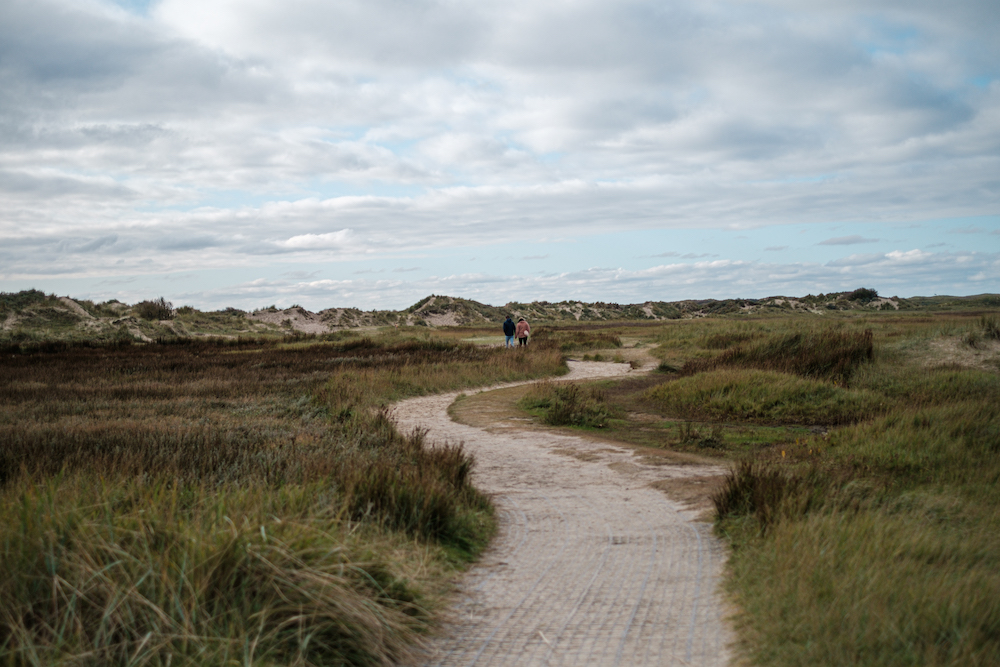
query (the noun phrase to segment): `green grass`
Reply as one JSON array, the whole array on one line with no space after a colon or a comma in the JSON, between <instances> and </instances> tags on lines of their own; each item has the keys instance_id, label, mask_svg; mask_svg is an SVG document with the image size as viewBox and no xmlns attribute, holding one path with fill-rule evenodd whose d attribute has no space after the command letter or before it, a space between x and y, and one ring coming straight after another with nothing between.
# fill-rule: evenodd
<instances>
[{"instance_id":1,"label":"green grass","mask_svg":"<svg viewBox=\"0 0 1000 667\"><path fill-rule=\"evenodd\" d=\"M927 366L928 360L899 353L912 346L897 343L851 377L854 392L863 392L881 407L872 416L788 450L787 456L740 465L715 499L721 532L733 542L730 587L738 603L742 650L754 665L984 665L1000 663L1000 457L1000 376L975 369Z\"/></svg>"},{"instance_id":2,"label":"green grass","mask_svg":"<svg viewBox=\"0 0 1000 667\"><path fill-rule=\"evenodd\" d=\"M612 350L604 335L656 347L664 372L612 382L533 389L522 406L539 416L634 443L730 458L734 470L716 499L718 532L732 545L727 586L737 612L739 659L759 665L994 665L1000 661L1000 378L991 367L995 312L856 313L555 327L525 352L471 348L458 339L496 334L496 327L381 334L133 345L58 344L36 339L13 342L0 359L0 525L0 583L0 661L15 664L234 664L387 664L404 659L410 640L433 627L448 574L482 547L493 525L488 502L468 484L470 460L459 446L427 448L421 434L398 434L384 408L402 397L562 373L561 348ZM973 369L959 353L982 355Z\"/></svg>"},{"instance_id":3,"label":"green grass","mask_svg":"<svg viewBox=\"0 0 1000 667\"><path fill-rule=\"evenodd\" d=\"M533 386L529 392L518 401L518 406L540 417L544 423L555 426L573 426L602 429L609 425L610 421L620 416L620 412L608 404L601 390L595 386L584 388L575 383L558 384L548 383L540 383Z\"/></svg>"},{"instance_id":4,"label":"green grass","mask_svg":"<svg viewBox=\"0 0 1000 667\"><path fill-rule=\"evenodd\" d=\"M827 511L778 522L766 536L740 535L731 567L731 586L741 606L739 621L744 649L755 665L994 665L1000 655L1000 605L996 602L1000 584L1000 542L996 517L967 516L967 507L946 494L900 496L900 508L857 512Z\"/></svg>"},{"instance_id":5,"label":"green grass","mask_svg":"<svg viewBox=\"0 0 1000 667\"><path fill-rule=\"evenodd\" d=\"M872 416L885 409L884 398L870 391L842 388L828 381L816 380L780 372L737 369L702 372L657 387L647 392L647 398L663 411L685 419L699 421L740 421L756 423L815 424L831 425L856 422Z\"/></svg>"},{"instance_id":6,"label":"green grass","mask_svg":"<svg viewBox=\"0 0 1000 667\"><path fill-rule=\"evenodd\" d=\"M660 345L661 371L647 376L581 386L576 392L607 411L616 411L601 433L626 442L730 459L733 471L715 498L717 531L732 545L726 585L736 610L738 660L757 665L1000 665L1000 375L990 369L994 314L885 315L844 315L808 321L798 318L762 318L748 321L702 320L671 323L645 333ZM961 359L972 331L983 357ZM546 409L535 399L521 404L543 419Z\"/></svg>"}]
</instances>

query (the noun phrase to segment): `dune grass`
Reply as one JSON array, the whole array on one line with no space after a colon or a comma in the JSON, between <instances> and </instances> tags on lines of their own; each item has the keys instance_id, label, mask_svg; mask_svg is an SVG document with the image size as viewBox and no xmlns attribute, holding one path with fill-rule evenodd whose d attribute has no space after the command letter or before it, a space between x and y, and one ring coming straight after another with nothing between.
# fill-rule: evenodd
<instances>
[{"instance_id":1,"label":"dune grass","mask_svg":"<svg viewBox=\"0 0 1000 667\"><path fill-rule=\"evenodd\" d=\"M33 344L8 351L0 361L0 500L0 663L16 665L395 664L435 622L449 572L483 548L493 526L491 505L468 481L474 461L457 445L429 447L422 433L399 434L385 409L390 402L407 396L563 372L559 350L540 346L514 355L426 337L408 339L394 334L380 339L338 335L329 339L173 341L150 345Z\"/></svg>"},{"instance_id":2,"label":"dune grass","mask_svg":"<svg viewBox=\"0 0 1000 667\"><path fill-rule=\"evenodd\" d=\"M715 499L719 529L734 544L729 585L740 607L741 650L754 665L991 665L1000 662L1000 406L1000 376L973 368L927 366L927 360L902 352L914 349L907 336L893 336L884 348L850 374L850 388L836 390L860 395L873 410L853 414L855 423L788 449L788 456L738 464Z\"/></svg>"},{"instance_id":3,"label":"dune grass","mask_svg":"<svg viewBox=\"0 0 1000 667\"><path fill-rule=\"evenodd\" d=\"M685 419L697 421L741 421L753 423L832 424L853 423L877 414L885 406L882 397L870 391L843 388L833 383L779 372L742 369L725 369L698 373L658 386L647 393L648 400L657 404L660 409Z\"/></svg>"},{"instance_id":4,"label":"dune grass","mask_svg":"<svg viewBox=\"0 0 1000 667\"><path fill-rule=\"evenodd\" d=\"M602 429L607 426L610 421L621 416L620 411L608 404L600 388L595 386L583 387L576 383L557 384L543 381L534 385L518 402L518 406L541 418L544 423L555 426L575 426Z\"/></svg>"},{"instance_id":5,"label":"dune grass","mask_svg":"<svg viewBox=\"0 0 1000 667\"><path fill-rule=\"evenodd\" d=\"M578 387L577 403L612 416L601 433L625 442L728 458L733 468L715 499L717 531L732 545L726 586L734 601L738 658L742 663L768 666L915 665L1000 665L1000 377L997 357L989 364L996 314L950 312L939 314L712 320L670 322L645 333L659 344L660 373ZM521 405L543 420L559 396L543 387L526 396ZM979 360L961 354L963 348L981 351Z\"/></svg>"}]
</instances>

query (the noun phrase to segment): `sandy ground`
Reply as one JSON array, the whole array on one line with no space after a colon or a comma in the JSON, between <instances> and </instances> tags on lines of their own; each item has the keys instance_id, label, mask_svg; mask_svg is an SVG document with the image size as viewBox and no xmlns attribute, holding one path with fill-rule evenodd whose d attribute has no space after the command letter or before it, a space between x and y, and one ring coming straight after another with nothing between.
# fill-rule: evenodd
<instances>
[{"instance_id":1,"label":"sandy ground","mask_svg":"<svg viewBox=\"0 0 1000 667\"><path fill-rule=\"evenodd\" d=\"M667 478L707 478L723 472L716 466L646 464L633 451L595 440L508 425L485 430L452 422L446 412L457 393L406 400L395 407L395 416L401 429L427 428L433 441L463 442L476 459L475 483L495 498L501 528L493 546L461 580L455 612L441 636L430 643L423 665L725 665L728 661L731 632L725 620L726 606L717 591L725 552L705 522L649 485ZM603 377L630 372L626 364L571 362L570 380Z\"/></svg>"}]
</instances>

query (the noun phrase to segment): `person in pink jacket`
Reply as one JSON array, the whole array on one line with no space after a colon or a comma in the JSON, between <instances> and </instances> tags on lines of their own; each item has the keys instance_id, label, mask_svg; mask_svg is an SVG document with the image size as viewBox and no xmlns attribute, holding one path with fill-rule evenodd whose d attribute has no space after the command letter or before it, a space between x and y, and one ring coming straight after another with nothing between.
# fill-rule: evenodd
<instances>
[{"instance_id":1,"label":"person in pink jacket","mask_svg":"<svg viewBox=\"0 0 1000 667\"><path fill-rule=\"evenodd\" d=\"M528 337L530 330L530 326L524 318L519 318L515 328L516 337L518 338L520 346L527 346Z\"/></svg>"}]
</instances>

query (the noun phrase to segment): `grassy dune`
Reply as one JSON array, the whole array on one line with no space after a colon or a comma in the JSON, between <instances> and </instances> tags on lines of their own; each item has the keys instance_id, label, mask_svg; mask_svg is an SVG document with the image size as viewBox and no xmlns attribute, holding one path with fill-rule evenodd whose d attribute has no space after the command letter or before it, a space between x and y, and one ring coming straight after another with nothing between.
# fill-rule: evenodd
<instances>
[{"instance_id":1,"label":"grassy dune","mask_svg":"<svg viewBox=\"0 0 1000 667\"><path fill-rule=\"evenodd\" d=\"M468 482L473 462L460 446L428 447L422 433L399 434L385 412L387 403L408 396L557 373L565 369L557 348L540 346L516 355L422 336L418 339L393 334L378 338L302 339L294 341L179 341L156 345L33 345L6 350L0 362L0 582L0 663L15 665L390 664L402 658L435 621L448 574L484 546L492 529L491 506Z\"/></svg>"}]
</instances>

